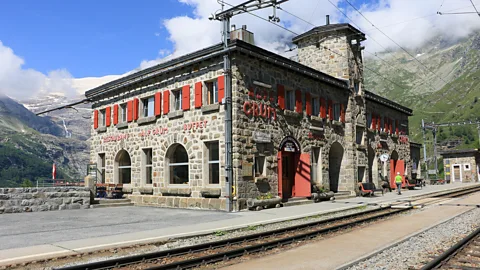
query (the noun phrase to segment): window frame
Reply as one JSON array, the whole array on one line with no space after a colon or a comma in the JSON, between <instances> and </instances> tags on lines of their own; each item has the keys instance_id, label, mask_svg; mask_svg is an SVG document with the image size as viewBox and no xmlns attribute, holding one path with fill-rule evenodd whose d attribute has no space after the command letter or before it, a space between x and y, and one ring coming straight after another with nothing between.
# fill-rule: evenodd
<instances>
[{"instance_id":1,"label":"window frame","mask_svg":"<svg viewBox=\"0 0 480 270\"><path fill-rule=\"evenodd\" d=\"M204 99L205 100L204 104L209 105L218 104L219 102L218 97L219 99L218 88L218 79L213 79L215 80L204 81L203 83L206 90L205 92ZM212 91L213 97L212 103L210 100L210 97ZM212 89L208 86L212 85Z\"/></svg>"},{"instance_id":2,"label":"window frame","mask_svg":"<svg viewBox=\"0 0 480 270\"><path fill-rule=\"evenodd\" d=\"M182 88L179 88L177 89L169 91L171 92L171 98L170 103L171 111L182 111ZM178 105L178 110L176 107L177 103ZM178 94L178 102L177 99L177 92Z\"/></svg>"},{"instance_id":3,"label":"window frame","mask_svg":"<svg viewBox=\"0 0 480 270\"><path fill-rule=\"evenodd\" d=\"M264 155L255 155L254 160L253 173L254 177L266 177L266 156ZM261 164L261 173L257 173L257 169L260 168L257 164L260 164L256 161L258 161L261 160L263 161L263 164Z\"/></svg>"},{"instance_id":4,"label":"window frame","mask_svg":"<svg viewBox=\"0 0 480 270\"><path fill-rule=\"evenodd\" d=\"M141 157L142 155L142 182L147 185L152 185L153 183L153 148L149 147L150 148L142 148ZM149 160L148 153L145 151L149 151L150 158ZM150 176L149 173L148 168L150 168ZM149 183L148 179L149 180L151 181ZM148 163L150 160L150 164Z\"/></svg>"},{"instance_id":5,"label":"window frame","mask_svg":"<svg viewBox=\"0 0 480 270\"><path fill-rule=\"evenodd\" d=\"M99 127L106 127L106 109L102 109L100 110L99 111L99 117L98 121Z\"/></svg>"},{"instance_id":6,"label":"window frame","mask_svg":"<svg viewBox=\"0 0 480 270\"><path fill-rule=\"evenodd\" d=\"M127 103L123 103L119 105L120 109L120 114L119 121L117 122L122 123L126 123L127 121L127 113L128 115Z\"/></svg>"},{"instance_id":7,"label":"window frame","mask_svg":"<svg viewBox=\"0 0 480 270\"><path fill-rule=\"evenodd\" d=\"M340 121L341 115L341 104L339 103L333 103L333 119L337 121Z\"/></svg>"},{"instance_id":8,"label":"window frame","mask_svg":"<svg viewBox=\"0 0 480 270\"><path fill-rule=\"evenodd\" d=\"M320 116L320 98L317 96L313 96L311 97L312 115L315 116Z\"/></svg>"},{"instance_id":9,"label":"window frame","mask_svg":"<svg viewBox=\"0 0 480 270\"><path fill-rule=\"evenodd\" d=\"M183 186L190 187L190 177L189 172L190 174L190 168L189 163L190 165L190 160L188 156L188 153L184 145L177 143L169 147L176 147L174 150L173 148L173 152L170 157L169 155L168 157L169 151L167 151L167 158L166 156L168 171L168 185L175 186ZM186 165L187 169L187 182L180 183L176 183L172 181L174 176L172 173L172 167L181 167ZM177 147L182 147L185 151L187 159L187 162L177 162L175 163L171 162L174 156L176 151L177 151Z\"/></svg>"},{"instance_id":10,"label":"window frame","mask_svg":"<svg viewBox=\"0 0 480 270\"><path fill-rule=\"evenodd\" d=\"M141 117L145 117L143 118L155 116L155 97L153 96L149 96L141 99L142 109L142 113ZM151 100L153 105L150 112L149 107L149 106Z\"/></svg>"},{"instance_id":11,"label":"window frame","mask_svg":"<svg viewBox=\"0 0 480 270\"><path fill-rule=\"evenodd\" d=\"M206 141L204 142L205 150L205 176L208 180L207 185L213 185L217 186L220 185L220 143L217 139L213 141ZM218 183L214 182L211 176L212 170L212 166L216 166L215 165L217 166L218 174ZM217 154L219 159L215 160L213 159L211 150L212 150L211 146L216 144L216 148L218 152Z\"/></svg>"},{"instance_id":12,"label":"window frame","mask_svg":"<svg viewBox=\"0 0 480 270\"><path fill-rule=\"evenodd\" d=\"M106 159L106 155L103 151L103 153L98 153L97 158L97 171L99 171L101 175L101 183L105 183ZM97 179L98 181L98 176Z\"/></svg>"},{"instance_id":13,"label":"window frame","mask_svg":"<svg viewBox=\"0 0 480 270\"><path fill-rule=\"evenodd\" d=\"M285 109L291 111L295 111L295 91L292 89L285 89Z\"/></svg>"}]
</instances>

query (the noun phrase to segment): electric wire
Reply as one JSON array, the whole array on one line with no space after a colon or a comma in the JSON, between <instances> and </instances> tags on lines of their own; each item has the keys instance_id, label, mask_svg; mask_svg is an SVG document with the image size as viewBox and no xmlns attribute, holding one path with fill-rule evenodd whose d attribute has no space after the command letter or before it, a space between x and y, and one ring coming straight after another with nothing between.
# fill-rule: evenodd
<instances>
[{"instance_id":1,"label":"electric wire","mask_svg":"<svg viewBox=\"0 0 480 270\"><path fill-rule=\"evenodd\" d=\"M478 15L480 16L480 14L475 5L473 1L474 0L470 0L471 3Z\"/></svg>"}]
</instances>

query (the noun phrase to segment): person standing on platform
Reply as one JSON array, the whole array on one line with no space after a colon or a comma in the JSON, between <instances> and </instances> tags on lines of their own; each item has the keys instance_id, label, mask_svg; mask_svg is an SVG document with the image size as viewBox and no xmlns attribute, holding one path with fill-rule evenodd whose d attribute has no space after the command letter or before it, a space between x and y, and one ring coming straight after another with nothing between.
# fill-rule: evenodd
<instances>
[{"instance_id":1,"label":"person standing on platform","mask_svg":"<svg viewBox=\"0 0 480 270\"><path fill-rule=\"evenodd\" d=\"M395 180L397 187L397 194L400 195L401 195L402 179L402 175L401 177L400 172L397 172L397 174L395 178Z\"/></svg>"}]
</instances>

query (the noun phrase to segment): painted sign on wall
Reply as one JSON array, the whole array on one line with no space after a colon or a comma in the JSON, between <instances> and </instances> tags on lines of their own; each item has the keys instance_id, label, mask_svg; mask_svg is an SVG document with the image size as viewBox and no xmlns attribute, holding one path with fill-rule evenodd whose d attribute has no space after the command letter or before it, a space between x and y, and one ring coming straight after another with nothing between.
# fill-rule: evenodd
<instances>
[{"instance_id":1,"label":"painted sign on wall","mask_svg":"<svg viewBox=\"0 0 480 270\"><path fill-rule=\"evenodd\" d=\"M121 141L125 139L128 139L129 135L130 134L117 134L119 135L115 135L105 136L102 141L104 142L102 143L114 142Z\"/></svg>"},{"instance_id":2,"label":"painted sign on wall","mask_svg":"<svg viewBox=\"0 0 480 270\"><path fill-rule=\"evenodd\" d=\"M141 131L139 134L140 137L145 137L151 135L160 135L167 134L168 132L168 128L167 128L162 127L158 128L150 130Z\"/></svg>"},{"instance_id":3,"label":"painted sign on wall","mask_svg":"<svg viewBox=\"0 0 480 270\"><path fill-rule=\"evenodd\" d=\"M193 130L206 128L207 124L207 120L203 120L205 121L199 121L187 123L184 124L184 131L189 130Z\"/></svg>"},{"instance_id":4,"label":"painted sign on wall","mask_svg":"<svg viewBox=\"0 0 480 270\"><path fill-rule=\"evenodd\" d=\"M257 89L257 93L255 94L253 89L249 89L248 95L251 99L244 102L243 109L244 113L248 116L259 117L266 119L271 119L275 121L277 116L275 108L266 103L266 102L270 101L271 105L274 101L273 92L269 91L265 89Z\"/></svg>"}]
</instances>

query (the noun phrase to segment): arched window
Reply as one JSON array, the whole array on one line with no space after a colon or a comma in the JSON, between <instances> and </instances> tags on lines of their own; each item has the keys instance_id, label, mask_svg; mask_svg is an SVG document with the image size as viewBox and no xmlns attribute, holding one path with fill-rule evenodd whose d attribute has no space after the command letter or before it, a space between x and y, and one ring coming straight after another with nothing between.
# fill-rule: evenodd
<instances>
[{"instance_id":1,"label":"arched window","mask_svg":"<svg viewBox=\"0 0 480 270\"><path fill-rule=\"evenodd\" d=\"M131 160L128 152L124 150L120 150L117 154L115 161L115 168L117 181L116 182L120 184L130 184L131 182Z\"/></svg>"},{"instance_id":2,"label":"arched window","mask_svg":"<svg viewBox=\"0 0 480 270\"><path fill-rule=\"evenodd\" d=\"M169 171L169 178L170 184L188 184L189 180L189 175L188 156L187 152L183 146L179 144L173 144L167 152L167 163Z\"/></svg>"}]
</instances>

